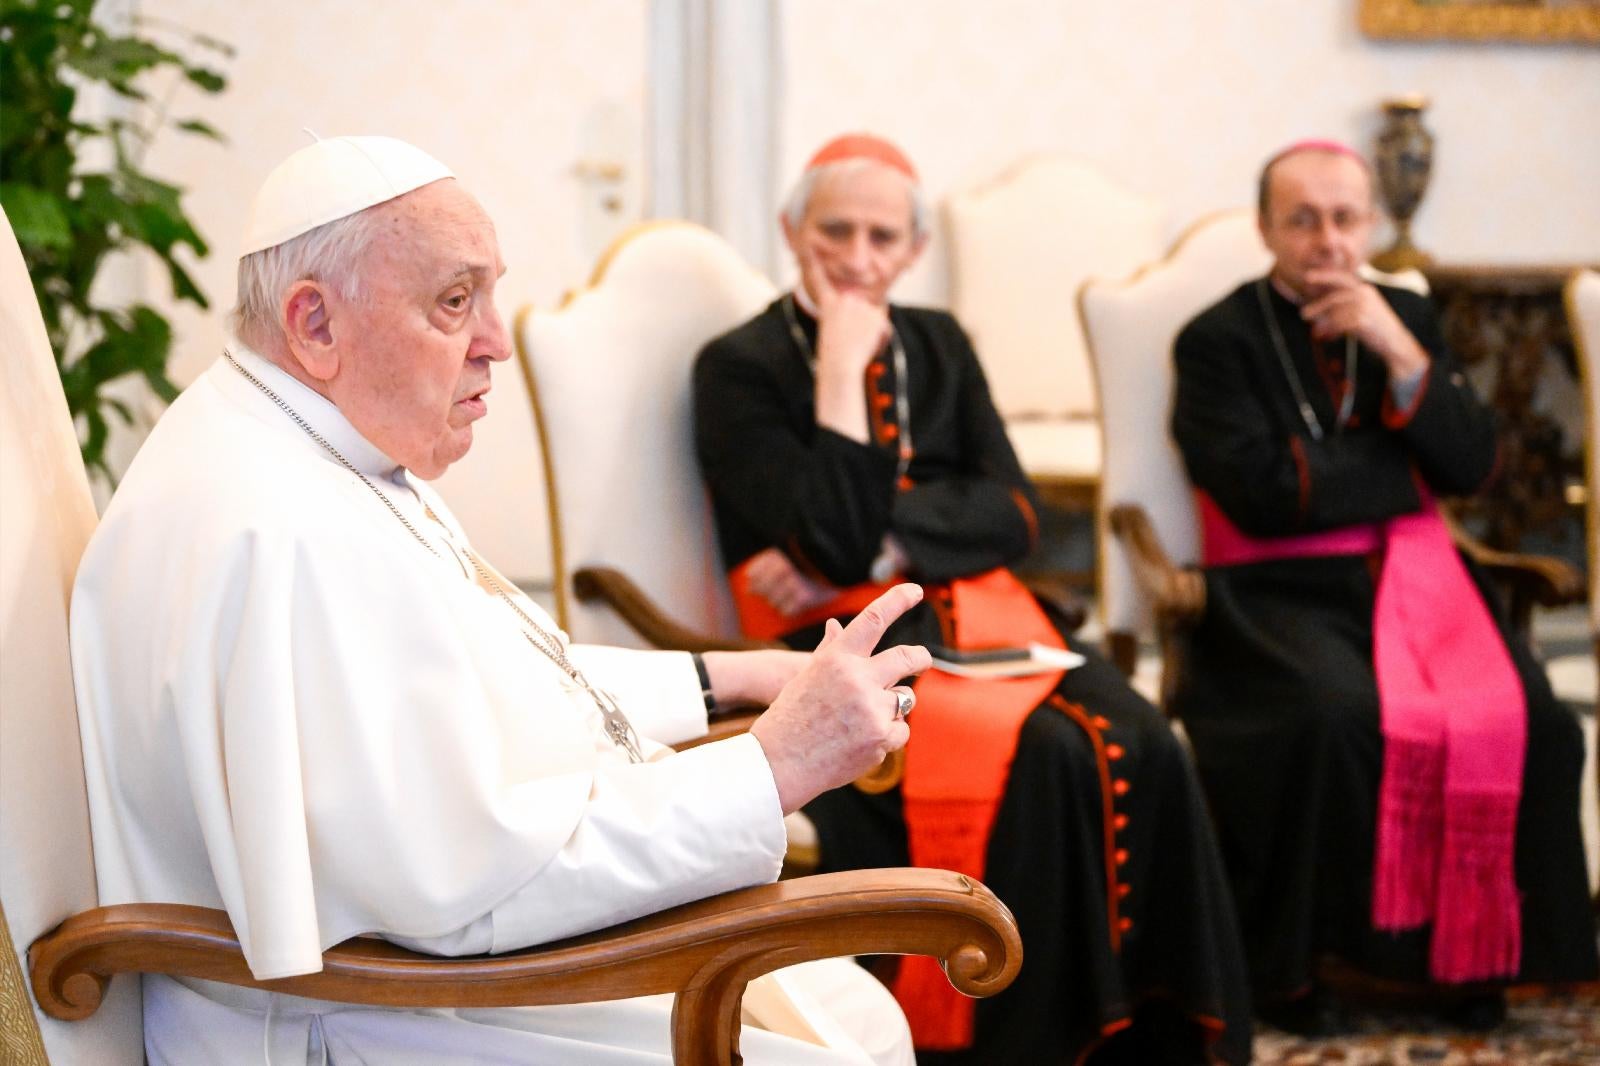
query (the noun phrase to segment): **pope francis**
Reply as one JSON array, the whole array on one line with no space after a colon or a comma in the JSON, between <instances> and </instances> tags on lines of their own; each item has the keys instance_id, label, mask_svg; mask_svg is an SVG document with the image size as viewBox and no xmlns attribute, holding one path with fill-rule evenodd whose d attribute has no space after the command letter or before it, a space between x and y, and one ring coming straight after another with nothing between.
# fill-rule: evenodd
<instances>
[{"instance_id":1,"label":"pope francis","mask_svg":"<svg viewBox=\"0 0 1600 1066\"><path fill-rule=\"evenodd\" d=\"M692 656L577 646L480 556L426 482L465 454L508 338L492 298L503 268L492 223L444 166L412 146L382 137L321 140L291 156L268 176L252 207L240 268L234 344L170 407L140 451L85 553L73 595L72 648L101 903L173 902L226 908L257 979L318 971L323 949L362 932L443 955L505 951L585 932L697 898L774 879L785 849L783 814L860 774L906 741L910 694L897 682L928 666L923 648L873 649L884 628L921 596L900 585L811 656L774 652ZM643 1063L668 1061L669 997L543 1008L394 1011L307 1000L199 981L145 978L146 1054L152 1063ZM750 987L742 1047L749 1063L910 1063L905 1024L887 993L849 960L794 966ZM711 706L770 702L750 734L674 755L657 743L702 733Z\"/></svg>"}]
</instances>

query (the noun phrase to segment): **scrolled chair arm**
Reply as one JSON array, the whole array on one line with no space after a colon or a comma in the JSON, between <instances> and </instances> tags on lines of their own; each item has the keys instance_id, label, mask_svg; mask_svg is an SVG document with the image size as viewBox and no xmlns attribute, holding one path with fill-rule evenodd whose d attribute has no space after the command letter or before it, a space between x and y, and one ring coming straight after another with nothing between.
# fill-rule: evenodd
<instances>
[{"instance_id":1,"label":"scrolled chair arm","mask_svg":"<svg viewBox=\"0 0 1600 1066\"><path fill-rule=\"evenodd\" d=\"M741 999L748 981L771 971L805 961L856 954L919 954L939 958L953 986L970 997L990 996L1009 985L1021 966L1022 944L1013 916L985 886L957 873L925 869L891 869L818 875L726 893L585 936L504 955L443 958L415 953L384 941L358 937L327 950L319 973L265 981L253 979L226 913L218 910L174 904L126 904L99 908L71 917L29 947L31 985L42 1010L55 1019L79 1020L95 1013L112 975L135 972L203 979L297 996L392 1008L485 1007L595 1002L674 992L672 1024L674 1061L691 1066L723 1066L737 1062Z\"/></svg>"},{"instance_id":2,"label":"scrolled chair arm","mask_svg":"<svg viewBox=\"0 0 1600 1066\"><path fill-rule=\"evenodd\" d=\"M1156 615L1163 625L1182 627L1196 622L1205 614L1206 588L1203 574L1192 568L1180 568L1170 561L1148 514L1136 504L1123 504L1112 508L1109 515L1110 529L1127 549L1135 579L1154 605Z\"/></svg>"},{"instance_id":3,"label":"scrolled chair arm","mask_svg":"<svg viewBox=\"0 0 1600 1066\"><path fill-rule=\"evenodd\" d=\"M784 647L774 642L719 637L684 626L674 619L631 579L621 571L610 567L594 566L580 568L573 573L572 584L574 594L582 603L601 602L612 608L627 624L653 647L691 652L756 650Z\"/></svg>"}]
</instances>

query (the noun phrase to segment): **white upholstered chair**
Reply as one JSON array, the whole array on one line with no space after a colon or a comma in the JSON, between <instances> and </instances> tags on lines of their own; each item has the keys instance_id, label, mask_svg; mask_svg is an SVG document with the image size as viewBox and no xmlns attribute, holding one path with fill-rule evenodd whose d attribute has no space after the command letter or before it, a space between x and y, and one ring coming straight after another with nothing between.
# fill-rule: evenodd
<instances>
[{"instance_id":1,"label":"white upholstered chair","mask_svg":"<svg viewBox=\"0 0 1600 1066\"><path fill-rule=\"evenodd\" d=\"M1087 508L1102 474L1100 408L1074 294L1089 277L1121 277L1160 254L1165 214L1159 203L1126 190L1083 163L1049 155L1026 162L985 186L951 197L946 205L951 261L951 307L972 338L1020 463L1049 501Z\"/></svg>"},{"instance_id":2,"label":"white upholstered chair","mask_svg":"<svg viewBox=\"0 0 1600 1066\"><path fill-rule=\"evenodd\" d=\"M1118 506L1136 505L1175 567L1190 568L1199 562L1198 526L1192 496L1181 458L1168 432L1172 390L1172 342L1189 319L1243 281L1265 272L1271 260L1257 232L1253 212L1241 209L1205 218L1181 237L1166 258L1148 265L1125 281L1090 280L1081 287L1078 298L1087 347L1094 363L1104 438L1104 462L1097 516L1100 610L1114 659L1130 671L1138 634L1150 632L1156 602L1138 585L1127 541L1113 533L1110 516Z\"/></svg>"},{"instance_id":3,"label":"white upholstered chair","mask_svg":"<svg viewBox=\"0 0 1600 1066\"><path fill-rule=\"evenodd\" d=\"M1163 696L1178 671L1176 633L1204 611L1204 584L1200 574L1198 525L1191 489L1168 427L1173 391L1172 344L1187 321L1242 282L1265 272L1271 263L1250 210L1234 210L1204 219L1188 231L1165 258L1121 282L1090 281L1080 291L1079 302L1089 347L1096 365L1105 435L1105 471L1098 508L1101 608L1113 659L1131 673L1139 635L1155 631L1163 645ZM1456 531L1459 545L1510 587L1513 614L1523 629L1534 603L1552 604L1571 600L1577 576L1559 561L1493 552ZM1368 268L1363 271L1372 279L1426 293L1426 279L1416 270L1387 275Z\"/></svg>"},{"instance_id":4,"label":"white upholstered chair","mask_svg":"<svg viewBox=\"0 0 1600 1066\"><path fill-rule=\"evenodd\" d=\"M129 975L113 981L104 1005L91 1021L71 1025L37 1014L25 987L18 952L69 916L96 906L97 898L87 805L67 642L67 613L73 577L96 518L74 428L21 253L7 221L0 236L0 529L0 903L5 920L0 932L0 1063L32 1066L74 1064L117 1066L144 1062L138 977Z\"/></svg>"},{"instance_id":5,"label":"white upholstered chair","mask_svg":"<svg viewBox=\"0 0 1600 1066\"><path fill-rule=\"evenodd\" d=\"M75 567L95 520L83 466L40 314L12 231L0 213L0 689L0 1062L7 1066L134 1066L144 1061L138 973L157 972L255 987L225 912L159 903L97 907L90 832L67 644L67 608ZM601 1001L662 992L677 993L672 1031L675 1061L700 1066L735 1061L742 989L756 975L808 959L864 953L922 953L942 958L954 984L969 994L988 995L1008 985L1020 964L1020 939L1010 914L982 885L944 870L894 870L825 875L732 892L559 944L490 958L439 959L360 937L329 949L321 973L273 981L272 989L293 995L399 1007L468 1007Z\"/></svg>"},{"instance_id":6,"label":"white upholstered chair","mask_svg":"<svg viewBox=\"0 0 1600 1066\"><path fill-rule=\"evenodd\" d=\"M1600 374L1600 271L1578 270L1568 279L1564 292L1566 309L1577 357L1580 378L1584 394L1585 428L1586 533L1590 626L1595 638L1597 660L1600 660L1600 482L1596 482L1600 461Z\"/></svg>"},{"instance_id":7,"label":"white upholstered chair","mask_svg":"<svg viewBox=\"0 0 1600 1066\"><path fill-rule=\"evenodd\" d=\"M529 382L545 462L558 622L577 640L626 646L678 644L632 612L641 602L628 598L620 578L671 613L683 630L718 639L736 640L739 631L692 442L690 372L696 353L706 342L756 314L776 296L775 287L717 235L688 222L648 222L623 236L601 259L587 286L554 312L523 308L515 328L518 356Z\"/></svg>"},{"instance_id":8,"label":"white upholstered chair","mask_svg":"<svg viewBox=\"0 0 1600 1066\"><path fill-rule=\"evenodd\" d=\"M692 223L668 220L644 224L625 234L602 256L587 286L553 312L524 308L517 317L515 336L519 361L527 377L545 462L558 622L578 641L696 651L758 646L741 638L692 439L691 372L695 356L705 343L753 316L777 296L773 285L714 233ZM791 815L791 862L800 868L814 862L814 831ZM898 751L856 784L867 791L883 791L898 781L904 758ZM707 740L745 730L754 715L732 715L714 719Z\"/></svg>"},{"instance_id":9,"label":"white upholstered chair","mask_svg":"<svg viewBox=\"0 0 1600 1066\"><path fill-rule=\"evenodd\" d=\"M1600 479L1600 386L1600 271L1579 269L1568 280L1564 292L1566 308L1584 394L1585 426L1584 446L1586 494L1585 511L1588 596L1591 634L1594 642L1596 665L1600 670ZM1596 756L1597 799L1600 799L1600 754ZM1594 899L1600 908L1600 887Z\"/></svg>"}]
</instances>

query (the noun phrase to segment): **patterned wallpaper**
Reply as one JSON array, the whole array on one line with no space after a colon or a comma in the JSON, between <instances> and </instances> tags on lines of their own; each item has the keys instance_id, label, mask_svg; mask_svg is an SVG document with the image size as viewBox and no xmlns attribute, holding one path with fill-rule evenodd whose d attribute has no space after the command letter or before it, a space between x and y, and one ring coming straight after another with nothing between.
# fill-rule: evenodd
<instances>
[{"instance_id":1,"label":"patterned wallpaper","mask_svg":"<svg viewBox=\"0 0 1600 1066\"><path fill-rule=\"evenodd\" d=\"M901 0L784 0L782 27L789 59L784 97L785 175L793 175L816 144L844 128L868 127L898 138L916 161L934 198L980 183L1028 153L1061 151L1080 156L1119 180L1169 204L1174 234L1203 213L1250 202L1255 171L1273 148L1305 135L1334 136L1369 149L1379 125L1379 99L1418 90L1434 100L1426 121L1437 137L1434 179L1413 226L1419 245L1452 262L1568 262L1600 257L1600 49L1578 46L1374 42L1356 32L1356 0L1236 0L1198 5L1132 0L1109 3L988 0L978 3ZM938 303L945 294L943 249L937 241L898 295Z\"/></svg>"}]
</instances>

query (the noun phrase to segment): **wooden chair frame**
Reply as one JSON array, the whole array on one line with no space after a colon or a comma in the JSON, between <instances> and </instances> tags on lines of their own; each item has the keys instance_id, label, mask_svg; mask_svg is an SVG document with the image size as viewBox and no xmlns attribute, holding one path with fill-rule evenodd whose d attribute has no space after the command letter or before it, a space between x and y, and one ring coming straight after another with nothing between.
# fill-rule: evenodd
<instances>
[{"instance_id":1,"label":"wooden chair frame","mask_svg":"<svg viewBox=\"0 0 1600 1066\"><path fill-rule=\"evenodd\" d=\"M598 933L506 955L444 958L418 954L380 940L356 937L327 951L320 973L267 981L253 979L225 912L187 905L136 904L102 907L72 917L29 947L31 986L43 1012L62 1020L81 1020L96 1012L112 975L138 972L209 980L284 994L389 1008L484 1007L580 1003L673 992L672 1043L674 1061L684 1066L728 1066L739 1063L741 1001L746 984L760 975L801 962L853 954L921 954L939 957L952 984L966 995L987 996L1006 988L1021 967L1021 938L1009 911L983 885L947 870L895 869L820 875L735 891L675 908Z\"/></svg>"}]
</instances>

